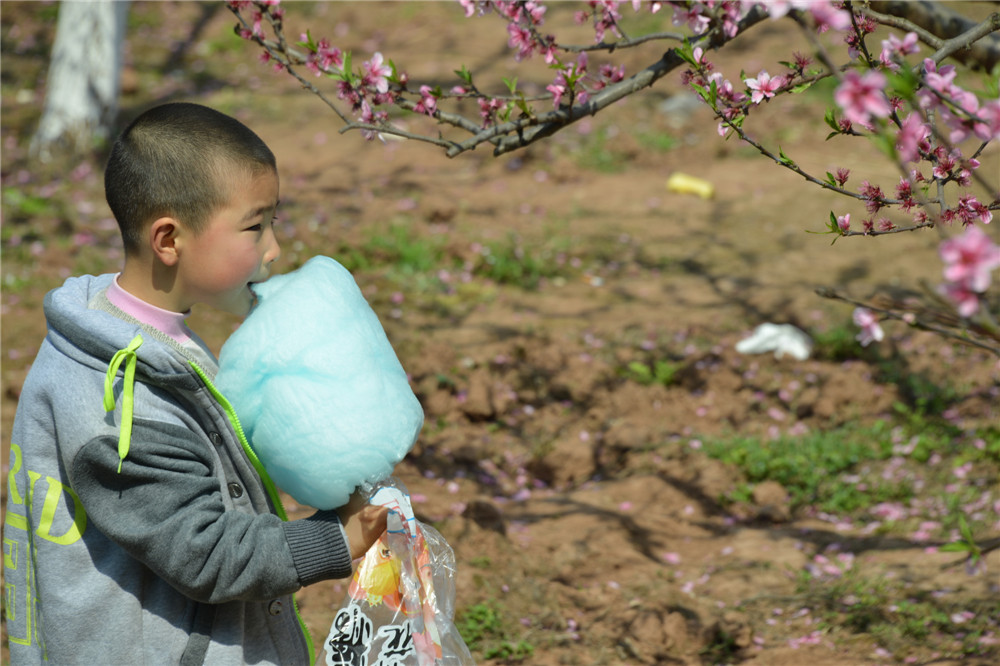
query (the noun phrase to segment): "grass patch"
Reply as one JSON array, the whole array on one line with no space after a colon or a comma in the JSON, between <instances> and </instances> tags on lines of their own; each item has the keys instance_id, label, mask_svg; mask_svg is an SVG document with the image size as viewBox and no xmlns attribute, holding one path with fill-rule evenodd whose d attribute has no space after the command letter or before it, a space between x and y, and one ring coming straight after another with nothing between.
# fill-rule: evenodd
<instances>
[{"instance_id":1,"label":"grass patch","mask_svg":"<svg viewBox=\"0 0 1000 666\"><path fill-rule=\"evenodd\" d=\"M567 238L552 238L537 244L529 244L518 234L510 233L502 240L485 244L478 259L471 267L472 273L500 284L507 284L530 290L537 289L543 279L569 276L571 269L568 255L571 241Z\"/></svg>"},{"instance_id":2,"label":"grass patch","mask_svg":"<svg viewBox=\"0 0 1000 666\"><path fill-rule=\"evenodd\" d=\"M864 358L871 355L869 351L862 347L856 338L856 327L845 325L835 326L825 331L815 331L811 333L814 343L812 354L815 359L837 362Z\"/></svg>"},{"instance_id":3,"label":"grass patch","mask_svg":"<svg viewBox=\"0 0 1000 666\"><path fill-rule=\"evenodd\" d=\"M425 292L451 293L459 291L460 283L456 285L457 276L482 279L527 290L537 289L545 279L567 277L575 271L569 254L573 240L564 236L550 236L537 242L528 240L513 232L499 240L475 244L472 252L446 245L444 237L423 233L410 223L397 223L384 230L372 233L360 244L342 244L332 255L351 272L376 272L410 289Z\"/></svg>"},{"instance_id":4,"label":"grass patch","mask_svg":"<svg viewBox=\"0 0 1000 666\"><path fill-rule=\"evenodd\" d=\"M998 648L979 639L1000 627L1000 599L950 599L948 594L936 595L929 591L913 589L907 582L890 576L865 574L856 569L849 569L834 580L818 580L804 572L798 587L819 617L822 628L842 628L856 634L868 635L900 661L927 652L937 653L941 658L984 657L997 656Z\"/></svg>"},{"instance_id":5,"label":"grass patch","mask_svg":"<svg viewBox=\"0 0 1000 666\"><path fill-rule=\"evenodd\" d=\"M456 625L460 634L471 651L480 653L484 659L500 659L510 662L519 662L530 658L534 652L534 646L525 640L515 639L508 623L493 603L477 603L458 615Z\"/></svg>"},{"instance_id":6,"label":"grass patch","mask_svg":"<svg viewBox=\"0 0 1000 666\"><path fill-rule=\"evenodd\" d=\"M655 360L648 363L634 360L621 370L621 374L627 379L646 385L658 384L668 387L676 383L678 379L678 374L684 364L667 360Z\"/></svg>"},{"instance_id":7,"label":"grass patch","mask_svg":"<svg viewBox=\"0 0 1000 666\"><path fill-rule=\"evenodd\" d=\"M594 131L585 137L582 143L576 151L575 159L578 165L582 168L608 174L624 172L630 159L626 152L615 149L615 138L616 132L607 128L602 128Z\"/></svg>"},{"instance_id":8,"label":"grass patch","mask_svg":"<svg viewBox=\"0 0 1000 666\"><path fill-rule=\"evenodd\" d=\"M786 437L771 441L762 441L756 438L740 437L706 441L705 452L710 456L736 466L746 475L749 484L736 490L726 499L744 502L748 497L753 484L768 480L780 483L789 493L793 510L814 504L825 511L842 513L854 511L890 499L902 499L913 492L902 484L885 483L865 491L859 491L857 484L846 481L841 476L863 462L885 460L893 454L888 425L880 423L868 428L816 432L799 437Z\"/></svg>"}]
</instances>

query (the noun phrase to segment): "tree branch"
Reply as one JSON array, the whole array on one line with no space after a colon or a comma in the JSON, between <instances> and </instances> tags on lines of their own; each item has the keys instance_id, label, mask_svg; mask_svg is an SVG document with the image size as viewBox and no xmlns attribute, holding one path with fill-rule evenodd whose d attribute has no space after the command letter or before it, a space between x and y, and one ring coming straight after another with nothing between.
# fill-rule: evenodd
<instances>
[{"instance_id":1,"label":"tree branch","mask_svg":"<svg viewBox=\"0 0 1000 666\"><path fill-rule=\"evenodd\" d=\"M664 76L686 62L671 48L656 62L629 78L607 87L590 98L587 103L551 112L539 117L536 122L511 127L502 133L507 135L497 143L493 155L498 156L521 148L551 135L582 118L594 114L616 102L640 90L651 86ZM692 47L700 47L706 50L718 48L732 39L723 35L721 30L715 30L695 42ZM767 12L756 6L739 23L738 35L768 17ZM520 131L528 125L532 126L526 131ZM459 154L449 151L449 157Z\"/></svg>"},{"instance_id":2,"label":"tree branch","mask_svg":"<svg viewBox=\"0 0 1000 666\"><path fill-rule=\"evenodd\" d=\"M833 288L825 287L820 287L814 290L821 297L841 301L877 312L891 319L901 321L914 328L928 331L949 339L982 349L1000 357L1000 346L970 337L968 328L958 331L951 328L946 328L926 322L916 317L911 313L901 314L894 310L881 307L845 296ZM990 332L976 331L992 338Z\"/></svg>"},{"instance_id":3,"label":"tree branch","mask_svg":"<svg viewBox=\"0 0 1000 666\"><path fill-rule=\"evenodd\" d=\"M908 21L908 26L915 26L923 30L923 34L915 29L919 38L936 50L942 48L931 40L925 40L924 35L929 34L943 41L957 37L975 28L976 22L963 16L948 8L946 3L923 0L917 1L887 0L889 1L871 1L870 8L876 12ZM1000 62L1000 35L992 35L973 44L966 49L947 54L971 68L991 72ZM1000 20L995 13L986 20L994 22ZM900 29L913 29L899 25Z\"/></svg>"}]
</instances>

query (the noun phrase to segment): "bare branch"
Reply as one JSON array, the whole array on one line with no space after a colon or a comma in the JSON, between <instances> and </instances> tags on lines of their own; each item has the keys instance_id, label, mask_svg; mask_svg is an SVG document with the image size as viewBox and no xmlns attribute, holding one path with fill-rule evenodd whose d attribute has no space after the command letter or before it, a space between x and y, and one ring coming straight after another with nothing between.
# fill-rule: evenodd
<instances>
[{"instance_id":1,"label":"bare branch","mask_svg":"<svg viewBox=\"0 0 1000 666\"><path fill-rule=\"evenodd\" d=\"M988 19L964 33L946 41L931 57L937 63L941 63L944 59L970 47L980 39L1000 29L1000 13L993 13Z\"/></svg>"},{"instance_id":2,"label":"bare branch","mask_svg":"<svg viewBox=\"0 0 1000 666\"><path fill-rule=\"evenodd\" d=\"M914 328L931 332L946 338L985 350L1000 357L1000 346L974 338L970 337L968 329L945 328L925 321L909 312L901 313L893 309L886 308L867 302L860 301L844 295L832 288L826 287L820 287L814 290L821 297L840 301L877 312L890 319L901 321ZM994 338L988 331L976 330L976 332Z\"/></svg>"},{"instance_id":3,"label":"bare branch","mask_svg":"<svg viewBox=\"0 0 1000 666\"><path fill-rule=\"evenodd\" d=\"M605 51L612 53L617 50L638 46L651 41L667 40L681 42L688 38L685 34L670 32L661 32L659 33L652 33L635 38L623 39L613 42L601 42L590 45L571 45L559 44L559 49L569 52L584 52Z\"/></svg>"}]
</instances>

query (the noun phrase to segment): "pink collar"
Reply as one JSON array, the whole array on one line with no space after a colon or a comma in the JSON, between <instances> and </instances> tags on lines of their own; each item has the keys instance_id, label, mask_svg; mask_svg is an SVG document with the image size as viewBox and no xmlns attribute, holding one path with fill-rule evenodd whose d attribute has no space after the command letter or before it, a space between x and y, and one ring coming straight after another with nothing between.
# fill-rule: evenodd
<instances>
[{"instance_id":1,"label":"pink collar","mask_svg":"<svg viewBox=\"0 0 1000 666\"><path fill-rule=\"evenodd\" d=\"M166 334L179 343L184 344L191 339L191 333L185 323L185 319L191 313L178 313L162 309L144 301L124 290L118 283L119 273L115 277L107 292L108 299L113 305L142 323L149 325Z\"/></svg>"}]
</instances>

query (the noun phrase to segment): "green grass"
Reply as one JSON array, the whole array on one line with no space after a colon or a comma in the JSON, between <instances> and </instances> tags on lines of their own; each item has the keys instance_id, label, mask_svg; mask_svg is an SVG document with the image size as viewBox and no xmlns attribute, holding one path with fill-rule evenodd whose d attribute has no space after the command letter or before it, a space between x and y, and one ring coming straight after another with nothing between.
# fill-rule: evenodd
<instances>
[{"instance_id":1,"label":"green grass","mask_svg":"<svg viewBox=\"0 0 1000 666\"><path fill-rule=\"evenodd\" d=\"M776 481L788 492L791 512L808 508L841 517L866 522L878 519L878 534L910 535L923 520L937 524L933 538L947 540L954 530L962 529L971 545L992 530L989 511L968 515L967 507L982 503L987 486L1000 472L1000 430L992 426L964 433L953 426L923 420L917 429L910 423L880 421L870 426L848 426L770 441L749 437L705 439L704 453L738 468L746 480L720 499L725 503L751 503L754 486L765 481ZM893 503L906 510L906 516L899 520L877 518L871 509L883 503ZM963 469L961 484L955 470Z\"/></svg>"},{"instance_id":2,"label":"green grass","mask_svg":"<svg viewBox=\"0 0 1000 666\"><path fill-rule=\"evenodd\" d=\"M636 137L642 146L661 153L668 152L681 144L680 139L667 133L646 131L637 133Z\"/></svg>"},{"instance_id":3,"label":"green grass","mask_svg":"<svg viewBox=\"0 0 1000 666\"><path fill-rule=\"evenodd\" d=\"M936 595L924 590L918 590L904 580L881 574L865 574L853 567L834 580L815 580L805 572L799 581L799 591L804 594L807 604L814 608L821 622L820 629L843 628L853 633L869 636L900 661L922 650L939 653L942 658L960 658L968 656L988 656L990 650L996 655L996 649L979 644L979 638L989 631L997 632L1000 615L1000 600L995 598L976 600L965 599L960 603L950 600L947 594Z\"/></svg>"},{"instance_id":4,"label":"green grass","mask_svg":"<svg viewBox=\"0 0 1000 666\"><path fill-rule=\"evenodd\" d=\"M373 232L360 244L342 244L332 255L351 272L372 272L381 274L402 287L430 293L448 291L436 274L443 269L454 274L467 272L474 277L527 290L537 289L543 280L571 275L574 271L568 261L572 243L571 237L555 234L539 239L529 239L513 232L500 239L481 243L481 249L471 258L463 258L445 244L444 237L422 233L409 222L396 222L386 229Z\"/></svg>"},{"instance_id":5,"label":"green grass","mask_svg":"<svg viewBox=\"0 0 1000 666\"><path fill-rule=\"evenodd\" d=\"M871 355L866 348L862 347L856 338L858 328L852 324L845 324L831 327L829 330L812 332L814 344L812 356L817 359L838 362L864 358Z\"/></svg>"},{"instance_id":6,"label":"green grass","mask_svg":"<svg viewBox=\"0 0 1000 666\"><path fill-rule=\"evenodd\" d=\"M534 646L525 640L513 638L509 623L505 620L495 604L487 603L477 603L458 615L456 625L464 641L471 651L480 653L484 659L500 659L510 662L519 662L530 658L534 652Z\"/></svg>"},{"instance_id":7,"label":"green grass","mask_svg":"<svg viewBox=\"0 0 1000 666\"><path fill-rule=\"evenodd\" d=\"M510 233L502 240L487 243L479 261L473 268L473 274L484 277L500 284L514 285L529 290L537 289L543 279L549 279L560 276L567 277L571 270L565 259L572 243L568 238L552 237L537 243L528 242L518 234Z\"/></svg>"},{"instance_id":8,"label":"green grass","mask_svg":"<svg viewBox=\"0 0 1000 666\"><path fill-rule=\"evenodd\" d=\"M674 384L677 380L678 373L684 364L661 359L649 362L635 361L630 362L621 372L626 378L644 385L658 384L668 387Z\"/></svg>"},{"instance_id":9,"label":"green grass","mask_svg":"<svg viewBox=\"0 0 1000 666\"><path fill-rule=\"evenodd\" d=\"M624 152L615 149L615 140L609 133L607 128L596 129L585 137L575 154L576 163L582 168L608 174L623 172L628 164L628 157Z\"/></svg>"},{"instance_id":10,"label":"green grass","mask_svg":"<svg viewBox=\"0 0 1000 666\"><path fill-rule=\"evenodd\" d=\"M816 506L824 511L842 513L855 511L885 501L906 499L914 492L904 484L882 483L862 493L856 484L842 480L842 475L865 462L885 460L893 454L889 428L884 422L868 428L843 428L831 431L818 431L799 437L787 437L765 442L753 437L738 437L705 441L705 452L710 456L736 466L745 474L748 483L732 493L728 500L747 500L754 484L764 481L777 481L788 491L793 510L807 506Z\"/></svg>"}]
</instances>

